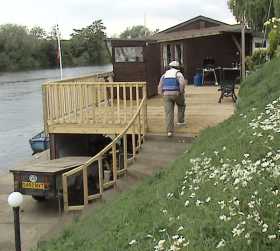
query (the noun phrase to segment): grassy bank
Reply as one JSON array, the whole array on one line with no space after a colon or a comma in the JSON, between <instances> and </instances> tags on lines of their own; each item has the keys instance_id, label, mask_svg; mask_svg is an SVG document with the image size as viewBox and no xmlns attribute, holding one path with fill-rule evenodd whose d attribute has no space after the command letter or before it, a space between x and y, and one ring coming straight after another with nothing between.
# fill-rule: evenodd
<instances>
[{"instance_id":1,"label":"grassy bank","mask_svg":"<svg viewBox=\"0 0 280 251\"><path fill-rule=\"evenodd\" d=\"M220 250L280 250L280 183L280 59L268 64L258 72L250 77L242 84L236 113L230 119L216 127L206 130L193 145L190 151L177 159L167 171L159 173L152 178L147 179L144 183L133 190L122 195L110 204L100 208L89 216L80 220L67 228L63 234L55 240L49 242L38 250L42 251L101 250L107 251L116 250L120 251L127 250L135 251L152 250L195 250L199 251Z\"/></svg>"}]
</instances>

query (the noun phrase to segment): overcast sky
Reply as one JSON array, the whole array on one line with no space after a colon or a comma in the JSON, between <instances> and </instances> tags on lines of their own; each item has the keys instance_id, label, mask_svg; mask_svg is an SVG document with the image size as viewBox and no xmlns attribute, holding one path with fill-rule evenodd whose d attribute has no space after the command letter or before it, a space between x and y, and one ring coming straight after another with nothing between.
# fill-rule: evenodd
<instances>
[{"instance_id":1,"label":"overcast sky","mask_svg":"<svg viewBox=\"0 0 280 251\"><path fill-rule=\"evenodd\" d=\"M236 23L227 6L227 0L6 0L2 0L0 7L0 24L13 23L23 25L30 27L38 25L45 29L46 31L50 31L52 26L58 23L64 38L68 38L74 28L78 29L89 25L95 20L102 19L107 29L107 35L110 36L121 33L127 27L135 25L144 24L144 17L146 14L146 24L149 29L154 30L158 28L162 30L199 15L203 15L212 18L229 23Z\"/></svg>"}]
</instances>

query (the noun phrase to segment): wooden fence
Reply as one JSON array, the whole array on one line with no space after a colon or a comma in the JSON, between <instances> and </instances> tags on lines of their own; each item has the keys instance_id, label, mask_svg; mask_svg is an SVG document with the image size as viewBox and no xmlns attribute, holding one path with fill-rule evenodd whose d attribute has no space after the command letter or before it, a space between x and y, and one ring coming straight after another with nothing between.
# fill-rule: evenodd
<instances>
[{"instance_id":1,"label":"wooden fence","mask_svg":"<svg viewBox=\"0 0 280 251\"><path fill-rule=\"evenodd\" d=\"M139 106L141 100L146 94L146 84L143 82L88 82L79 81L75 82L63 82L46 83L43 87L44 125L46 133L51 133L50 127L54 125L61 125L74 124L92 126L98 125L101 127L105 125L124 127L128 123Z\"/></svg>"}]
</instances>

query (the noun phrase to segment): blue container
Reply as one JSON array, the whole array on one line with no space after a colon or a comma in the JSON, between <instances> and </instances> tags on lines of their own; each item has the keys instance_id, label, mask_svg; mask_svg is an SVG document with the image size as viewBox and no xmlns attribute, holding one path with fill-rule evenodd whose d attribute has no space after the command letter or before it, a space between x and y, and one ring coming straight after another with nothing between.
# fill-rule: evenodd
<instances>
[{"instance_id":1,"label":"blue container","mask_svg":"<svg viewBox=\"0 0 280 251\"><path fill-rule=\"evenodd\" d=\"M42 132L41 132L33 137L29 140L30 145L33 151L33 154L44 151L45 150L49 148L49 137L46 135L45 134L43 130Z\"/></svg>"},{"instance_id":2,"label":"blue container","mask_svg":"<svg viewBox=\"0 0 280 251\"><path fill-rule=\"evenodd\" d=\"M193 79L194 85L198 86L202 86L203 82L202 84L202 74L201 73L197 73L194 77Z\"/></svg>"}]
</instances>

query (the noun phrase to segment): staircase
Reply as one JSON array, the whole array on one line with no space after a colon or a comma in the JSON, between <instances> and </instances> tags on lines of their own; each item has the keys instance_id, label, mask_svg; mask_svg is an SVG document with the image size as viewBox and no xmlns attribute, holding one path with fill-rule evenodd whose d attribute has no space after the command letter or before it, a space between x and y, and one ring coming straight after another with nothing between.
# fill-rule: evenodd
<instances>
[{"instance_id":1,"label":"staircase","mask_svg":"<svg viewBox=\"0 0 280 251\"><path fill-rule=\"evenodd\" d=\"M141 182L146 177L151 176L160 170L166 168L189 148L191 144L192 138L188 137L176 137L168 138L167 136L153 135L148 134L144 145L136 159L136 161L128 167L128 171L126 175L117 180L117 189L115 190L108 190L104 192L102 199L106 201L107 199L111 197L109 194L115 194L117 190L118 192L126 191L132 186Z\"/></svg>"}]
</instances>

